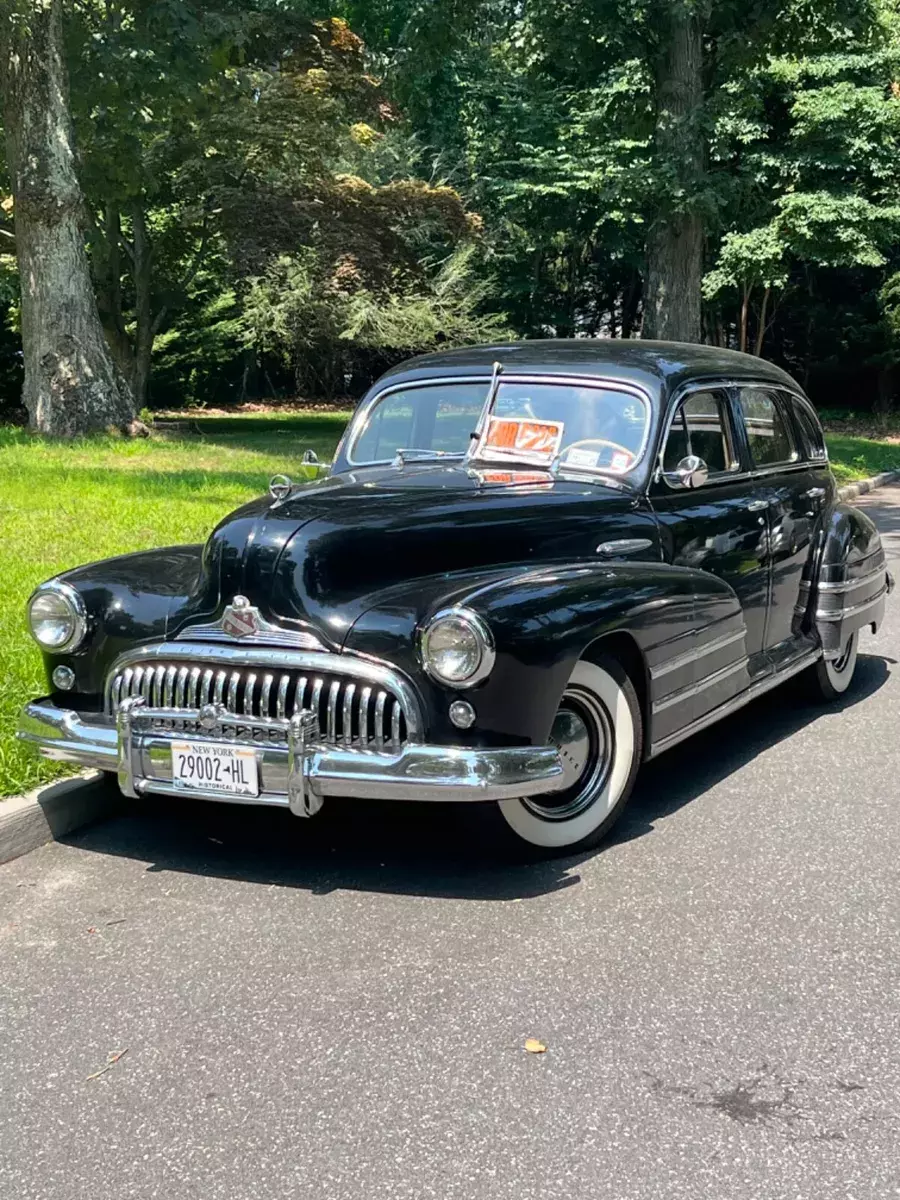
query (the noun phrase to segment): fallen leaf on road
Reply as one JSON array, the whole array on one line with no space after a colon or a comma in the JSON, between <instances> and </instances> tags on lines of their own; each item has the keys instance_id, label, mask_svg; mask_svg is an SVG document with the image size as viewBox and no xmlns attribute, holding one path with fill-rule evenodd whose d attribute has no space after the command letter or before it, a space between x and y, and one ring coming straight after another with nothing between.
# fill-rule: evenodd
<instances>
[{"instance_id":1,"label":"fallen leaf on road","mask_svg":"<svg viewBox=\"0 0 900 1200\"><path fill-rule=\"evenodd\" d=\"M91 934L96 933L97 931L96 927L92 926L87 928L87 932Z\"/></svg>"},{"instance_id":2,"label":"fallen leaf on road","mask_svg":"<svg viewBox=\"0 0 900 1200\"><path fill-rule=\"evenodd\" d=\"M528 1038L525 1042L525 1048L527 1052L534 1054L541 1054L547 1052L547 1046L535 1038Z\"/></svg>"}]
</instances>

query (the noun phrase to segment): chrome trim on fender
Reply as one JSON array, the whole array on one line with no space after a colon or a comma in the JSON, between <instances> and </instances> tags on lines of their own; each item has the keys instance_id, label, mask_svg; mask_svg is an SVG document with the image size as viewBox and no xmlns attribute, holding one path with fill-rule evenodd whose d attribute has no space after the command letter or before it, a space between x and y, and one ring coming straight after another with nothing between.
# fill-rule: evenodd
<instances>
[{"instance_id":1,"label":"chrome trim on fender","mask_svg":"<svg viewBox=\"0 0 900 1200\"><path fill-rule=\"evenodd\" d=\"M842 582L816 582L817 591L830 594L840 594L855 590L886 575L886 567L883 565L866 575L856 579ZM809 581L803 581L801 585L801 590L809 591L812 586Z\"/></svg>"},{"instance_id":2,"label":"chrome trim on fender","mask_svg":"<svg viewBox=\"0 0 900 1200\"><path fill-rule=\"evenodd\" d=\"M815 617L816 621L838 622L856 616L881 602L889 594L886 582L876 595L862 603L852 607L835 610L816 610Z\"/></svg>"},{"instance_id":3,"label":"chrome trim on fender","mask_svg":"<svg viewBox=\"0 0 900 1200\"><path fill-rule=\"evenodd\" d=\"M368 684L379 685L394 693L403 706L409 741L421 741L423 727L419 702L411 684L395 669L375 659L347 654L307 651L280 650L232 645L168 642L139 647L125 652L114 661L107 675L104 692L108 706L116 676L128 668L158 661L181 660L193 666L197 663L242 666L276 670L301 670L309 674L320 672L354 677Z\"/></svg>"},{"instance_id":4,"label":"chrome trim on fender","mask_svg":"<svg viewBox=\"0 0 900 1200\"><path fill-rule=\"evenodd\" d=\"M652 704L651 710L654 715L661 712L714 686L737 672L746 668L748 661L747 657L742 658L704 677L695 683L665 696Z\"/></svg>"},{"instance_id":5,"label":"chrome trim on fender","mask_svg":"<svg viewBox=\"0 0 900 1200\"><path fill-rule=\"evenodd\" d=\"M708 655L745 639L746 631L742 629L736 633L725 635L717 639L669 660L650 668L649 672L651 679L659 678L683 667Z\"/></svg>"},{"instance_id":6,"label":"chrome trim on fender","mask_svg":"<svg viewBox=\"0 0 900 1200\"><path fill-rule=\"evenodd\" d=\"M117 730L105 716L61 710L46 699L26 705L20 716L18 737L37 746L43 755L113 772L121 765L132 794L189 795L201 799L275 806L317 808L316 800L328 796L437 802L515 799L564 789L565 777L559 755L554 746L482 748L408 744L398 751L366 751L309 744L312 727L306 724L302 738L291 737L290 744L256 746L261 785L260 796L253 798L175 788L171 778L171 737L164 732L130 730L129 748L118 748L126 729ZM151 711L141 713L139 704L129 717L152 720Z\"/></svg>"},{"instance_id":7,"label":"chrome trim on fender","mask_svg":"<svg viewBox=\"0 0 900 1200\"><path fill-rule=\"evenodd\" d=\"M822 649L817 649L790 663L780 670L751 685L742 692L726 701L683 728L657 742L652 743L647 758L651 759L741 708L751 701L814 664L822 656Z\"/></svg>"}]
</instances>

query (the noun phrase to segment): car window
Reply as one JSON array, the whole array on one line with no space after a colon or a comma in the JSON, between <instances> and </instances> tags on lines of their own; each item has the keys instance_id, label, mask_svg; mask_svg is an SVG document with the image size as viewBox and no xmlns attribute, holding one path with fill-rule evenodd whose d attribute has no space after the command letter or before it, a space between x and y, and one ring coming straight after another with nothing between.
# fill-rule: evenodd
<instances>
[{"instance_id":1,"label":"car window","mask_svg":"<svg viewBox=\"0 0 900 1200\"><path fill-rule=\"evenodd\" d=\"M816 416L806 404L795 397L791 397L791 403L796 423L801 435L807 457L814 460L825 460L827 456L823 430Z\"/></svg>"},{"instance_id":2,"label":"car window","mask_svg":"<svg viewBox=\"0 0 900 1200\"><path fill-rule=\"evenodd\" d=\"M696 392L682 402L677 411L669 431L663 456L663 470L673 472L684 457L693 454L705 461L711 474L728 472L737 466L730 442L726 396L722 391Z\"/></svg>"},{"instance_id":3,"label":"car window","mask_svg":"<svg viewBox=\"0 0 900 1200\"><path fill-rule=\"evenodd\" d=\"M751 457L755 466L766 466L790 463L796 460L798 456L784 416L773 393L763 389L745 388L740 391L740 405L744 418Z\"/></svg>"},{"instance_id":4,"label":"car window","mask_svg":"<svg viewBox=\"0 0 900 1200\"><path fill-rule=\"evenodd\" d=\"M360 463L390 460L400 448L428 450L449 453L464 452L484 406L486 391L484 383L476 382L401 389L388 394L370 410L355 432L351 458Z\"/></svg>"},{"instance_id":5,"label":"car window","mask_svg":"<svg viewBox=\"0 0 900 1200\"><path fill-rule=\"evenodd\" d=\"M488 460L515 462L525 441L543 433L552 447L551 458L558 455L561 470L623 474L635 466L643 452L649 428L650 406L636 394L609 387L549 382L526 382L501 378L492 407L493 434L486 429L475 454ZM351 432L349 458L354 464L390 460L398 449L464 454L469 448L487 397L489 381L465 384L448 383L407 388L385 394L360 420L360 425Z\"/></svg>"}]
</instances>

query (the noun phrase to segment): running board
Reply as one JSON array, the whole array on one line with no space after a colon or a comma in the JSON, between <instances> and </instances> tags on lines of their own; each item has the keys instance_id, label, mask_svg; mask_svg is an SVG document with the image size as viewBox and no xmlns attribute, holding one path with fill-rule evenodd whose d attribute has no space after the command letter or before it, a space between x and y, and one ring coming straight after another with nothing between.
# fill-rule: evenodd
<instances>
[{"instance_id":1,"label":"running board","mask_svg":"<svg viewBox=\"0 0 900 1200\"><path fill-rule=\"evenodd\" d=\"M822 649L817 647L814 651L794 660L776 672L754 683L746 690L710 711L695 721L658 742L652 743L647 758L649 760L743 707L755 699L811 666L822 657Z\"/></svg>"}]
</instances>

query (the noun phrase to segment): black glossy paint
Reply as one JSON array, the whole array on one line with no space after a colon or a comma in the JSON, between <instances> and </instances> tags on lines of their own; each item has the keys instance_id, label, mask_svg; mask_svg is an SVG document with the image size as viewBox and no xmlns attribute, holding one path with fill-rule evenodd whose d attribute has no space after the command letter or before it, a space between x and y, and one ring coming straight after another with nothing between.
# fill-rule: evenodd
<instances>
[{"instance_id":1,"label":"black glossy paint","mask_svg":"<svg viewBox=\"0 0 900 1200\"><path fill-rule=\"evenodd\" d=\"M653 407L653 443L641 468L623 482L510 472L490 484L461 465L426 463L348 469L340 456L330 477L295 488L285 501L260 497L224 518L203 547L180 547L129 556L76 569L63 577L81 592L92 618L89 639L75 655L47 657L48 669L64 660L76 670L78 707L98 708L107 671L125 649L172 638L219 615L236 594L246 595L271 621L313 634L330 649L383 658L405 673L422 697L428 739L491 744L544 742L573 663L607 637L636 668L650 723L645 743L664 741L746 687L754 676L815 643L814 598L799 608L801 577L811 582L871 553L878 537L858 513L837 506L827 467L798 464L790 474L755 477L745 459L737 476L690 493L651 479L667 414L684 386L698 380L724 385L747 378L794 388L786 375L759 360L705 347L578 341L477 348L416 360L392 371L380 384L484 372L497 360L522 373L585 375L620 379L643 389ZM446 710L456 695L428 679L418 661L417 631L432 612L451 604L467 604L485 617L497 642L497 662L489 678L466 694L478 712L476 727L464 734L450 726ZM643 538L648 546L628 560L606 561L597 554L601 542ZM803 507L802 492L825 478L827 496L810 516ZM750 506L763 497L766 512Z\"/></svg>"}]
</instances>

